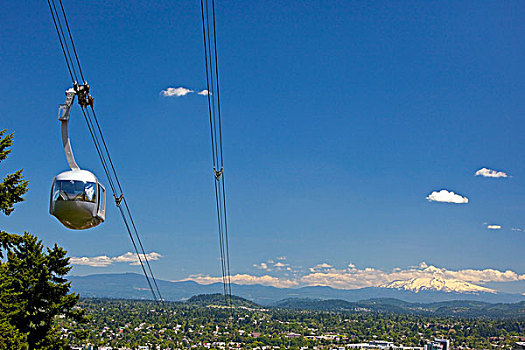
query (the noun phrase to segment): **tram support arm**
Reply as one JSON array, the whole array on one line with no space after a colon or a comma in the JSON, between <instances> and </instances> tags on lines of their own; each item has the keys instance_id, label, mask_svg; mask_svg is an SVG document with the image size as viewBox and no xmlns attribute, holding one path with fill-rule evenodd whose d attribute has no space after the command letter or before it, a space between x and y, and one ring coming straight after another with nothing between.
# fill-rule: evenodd
<instances>
[{"instance_id":1,"label":"tram support arm","mask_svg":"<svg viewBox=\"0 0 525 350\"><path fill-rule=\"evenodd\" d=\"M65 104L61 104L59 108L59 114L58 118L61 123L61 128L62 140L65 153L67 161L69 165L72 170L78 170L80 169L75 160L70 141L68 129L68 125L70 116L71 109L76 93L74 89L71 88L66 91L66 99Z\"/></svg>"}]
</instances>

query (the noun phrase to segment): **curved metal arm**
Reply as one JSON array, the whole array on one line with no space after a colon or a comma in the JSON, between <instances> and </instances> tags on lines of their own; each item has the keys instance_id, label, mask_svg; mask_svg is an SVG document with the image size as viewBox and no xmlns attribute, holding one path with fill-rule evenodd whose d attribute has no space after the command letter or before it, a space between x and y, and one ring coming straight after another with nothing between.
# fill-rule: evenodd
<instances>
[{"instance_id":1,"label":"curved metal arm","mask_svg":"<svg viewBox=\"0 0 525 350\"><path fill-rule=\"evenodd\" d=\"M70 116L70 112L74 99L76 93L74 89L71 88L66 91L66 99L65 104L59 106L59 118L58 118L61 122L61 126L62 140L64 149L66 156L67 161L72 170L78 170L80 169L75 160L72 149L68 131L68 125Z\"/></svg>"}]
</instances>

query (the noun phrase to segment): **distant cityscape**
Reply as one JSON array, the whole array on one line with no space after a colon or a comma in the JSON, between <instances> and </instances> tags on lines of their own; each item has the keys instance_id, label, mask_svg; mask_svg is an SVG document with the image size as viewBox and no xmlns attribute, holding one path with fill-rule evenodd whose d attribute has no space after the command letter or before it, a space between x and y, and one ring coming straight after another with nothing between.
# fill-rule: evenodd
<instances>
[{"instance_id":1,"label":"distant cityscape","mask_svg":"<svg viewBox=\"0 0 525 350\"><path fill-rule=\"evenodd\" d=\"M450 350L450 344L449 340L443 339L436 339L422 347L396 346L393 342L376 340L365 343L347 344L345 346L329 347L329 349L335 350L358 349L383 350ZM245 344L237 342L207 342L203 343L195 344L190 348L221 349L243 349ZM110 346L103 346L99 347L92 345L83 345L81 346L73 346L71 350L153 350L162 349L159 347L151 347L147 345L139 346L135 348L122 347L120 348L114 348ZM335 340L341 335L324 335L322 336L314 337L309 339L324 340ZM251 348L253 350L278 350L282 348L281 346L262 346ZM287 337L292 338L299 337L300 335L292 333L286 335ZM300 350L304 350L309 349L309 347L301 347ZM311 349L319 349L324 348L315 346Z\"/></svg>"},{"instance_id":2,"label":"distant cityscape","mask_svg":"<svg viewBox=\"0 0 525 350\"><path fill-rule=\"evenodd\" d=\"M233 310L221 305L222 296L215 294L194 297L184 303L166 303L160 308L151 301L117 300L111 299L83 299L81 304L87 311L92 320L84 325L69 323L64 319L59 324L62 336L71 342L73 350L107 350L228 349L270 350L287 349L299 350L312 349L346 350L350 349L403 350L496 349L525 349L525 321L524 317L512 318L471 318L412 315L363 311L326 311L279 308L262 308L242 298L236 298ZM75 336L86 331L82 339Z\"/></svg>"}]
</instances>

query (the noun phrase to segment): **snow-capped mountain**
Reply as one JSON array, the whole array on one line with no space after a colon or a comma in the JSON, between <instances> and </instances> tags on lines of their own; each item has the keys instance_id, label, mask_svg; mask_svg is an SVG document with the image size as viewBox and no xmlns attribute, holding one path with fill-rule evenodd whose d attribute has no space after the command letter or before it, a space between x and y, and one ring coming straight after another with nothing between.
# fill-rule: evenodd
<instances>
[{"instance_id":1,"label":"snow-capped mountain","mask_svg":"<svg viewBox=\"0 0 525 350\"><path fill-rule=\"evenodd\" d=\"M424 290L450 292L467 293L476 293L480 292L491 293L498 293L495 290L460 280L441 277L437 276L431 277L419 277L406 280L398 280L382 286L380 287L407 290L417 293Z\"/></svg>"}]
</instances>

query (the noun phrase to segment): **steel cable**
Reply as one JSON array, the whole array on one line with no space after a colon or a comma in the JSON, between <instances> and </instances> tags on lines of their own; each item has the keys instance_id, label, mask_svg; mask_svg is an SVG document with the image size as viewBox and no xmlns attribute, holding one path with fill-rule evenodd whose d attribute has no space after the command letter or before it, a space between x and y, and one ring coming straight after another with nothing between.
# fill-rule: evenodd
<instances>
[{"instance_id":1,"label":"steel cable","mask_svg":"<svg viewBox=\"0 0 525 350\"><path fill-rule=\"evenodd\" d=\"M96 149L102 164L105 173L111 188L114 195L115 193L115 187L112 179L110 175L107 163L102 154L100 144L94 132L94 127L93 123L90 118L89 113L87 109L81 108ZM136 252L142 269L153 296L153 299L158 303L157 297L154 291L148 276L145 269L136 244L133 237L124 212L120 204L118 207L127 230L129 236Z\"/></svg>"},{"instance_id":2,"label":"steel cable","mask_svg":"<svg viewBox=\"0 0 525 350\"><path fill-rule=\"evenodd\" d=\"M72 46L75 57L78 65L79 71L81 77L83 82L85 82L85 81L81 67L79 60L74 43L69 26L67 19L67 18L62 2L62 0L59 0L61 8L65 22L66 26L69 36Z\"/></svg>"},{"instance_id":3,"label":"steel cable","mask_svg":"<svg viewBox=\"0 0 525 350\"><path fill-rule=\"evenodd\" d=\"M54 24L59 40L66 62L69 73L73 82L77 80L76 79L73 74L68 58L66 54L66 49L65 51L64 45L62 41L62 37L59 31L59 29L57 23L58 17L56 20L50 0L47 0L52 17Z\"/></svg>"}]
</instances>

